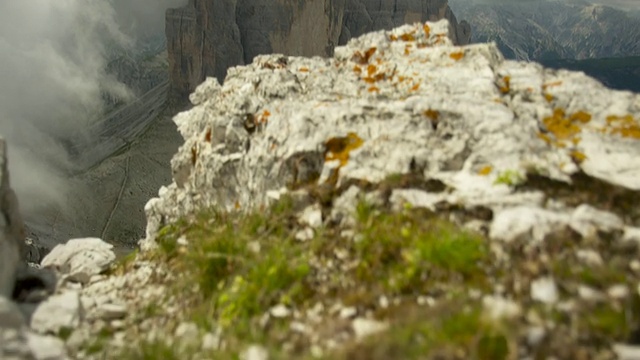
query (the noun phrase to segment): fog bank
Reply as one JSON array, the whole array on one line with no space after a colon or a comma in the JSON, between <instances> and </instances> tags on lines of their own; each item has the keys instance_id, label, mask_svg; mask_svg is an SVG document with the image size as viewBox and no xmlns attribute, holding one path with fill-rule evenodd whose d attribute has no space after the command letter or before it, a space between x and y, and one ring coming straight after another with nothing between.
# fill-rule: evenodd
<instances>
[{"instance_id":1,"label":"fog bank","mask_svg":"<svg viewBox=\"0 0 640 360\"><path fill-rule=\"evenodd\" d=\"M127 87L105 71L108 60L115 52L133 49L138 39L163 32L165 8L183 5L186 0L4 0L0 4L0 135L7 139L11 182L18 195L22 211L27 218L41 208L51 206L64 208L64 193L70 191L78 192L77 196L83 196L82 189L70 183L65 171L72 165L61 139L71 140L86 127L100 118L103 110L103 96L125 99L133 96Z\"/></svg>"}]
</instances>

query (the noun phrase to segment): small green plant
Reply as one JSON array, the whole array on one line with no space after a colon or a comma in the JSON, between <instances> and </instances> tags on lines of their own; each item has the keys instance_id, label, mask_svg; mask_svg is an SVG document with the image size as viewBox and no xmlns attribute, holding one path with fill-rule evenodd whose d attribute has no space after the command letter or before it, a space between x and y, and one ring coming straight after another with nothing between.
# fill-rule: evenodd
<instances>
[{"instance_id":1,"label":"small green plant","mask_svg":"<svg viewBox=\"0 0 640 360\"><path fill-rule=\"evenodd\" d=\"M516 186L522 184L526 179L526 177L516 170L507 170L498 174L497 178L495 179L494 184L502 184L510 186Z\"/></svg>"}]
</instances>

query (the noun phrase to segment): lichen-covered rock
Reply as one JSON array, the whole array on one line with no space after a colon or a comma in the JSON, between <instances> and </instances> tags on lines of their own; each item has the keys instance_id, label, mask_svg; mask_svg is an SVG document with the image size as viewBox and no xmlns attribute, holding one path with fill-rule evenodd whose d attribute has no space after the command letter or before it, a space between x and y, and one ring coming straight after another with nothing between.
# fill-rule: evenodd
<instances>
[{"instance_id":1,"label":"lichen-covered rock","mask_svg":"<svg viewBox=\"0 0 640 360\"><path fill-rule=\"evenodd\" d=\"M517 230L540 239L572 227L584 236L601 225L615 231L640 223L640 211L632 204L639 199L640 181L640 95L611 90L581 73L545 69L537 64L504 60L494 43L454 47L448 21L407 25L391 30L366 34L335 50L334 58L306 58L277 55L258 56L252 65L231 68L223 86L210 79L196 90L194 108L173 118L186 142L172 160L174 181L146 205L148 225L143 247L151 246L160 227L203 208L248 209L268 203L270 196L283 188L296 189L308 186L343 189L353 183L378 184L397 174L411 174L444 185L420 190L428 195L396 192L392 198L398 203L412 198L435 210L445 205L481 209L484 222L493 222L492 232L504 240L519 238L511 225L519 215L536 214L538 220L521 219ZM549 225L540 229L535 223L548 217ZM598 211L614 213L595 222ZM592 207L575 208L585 202Z\"/></svg>"}]
</instances>

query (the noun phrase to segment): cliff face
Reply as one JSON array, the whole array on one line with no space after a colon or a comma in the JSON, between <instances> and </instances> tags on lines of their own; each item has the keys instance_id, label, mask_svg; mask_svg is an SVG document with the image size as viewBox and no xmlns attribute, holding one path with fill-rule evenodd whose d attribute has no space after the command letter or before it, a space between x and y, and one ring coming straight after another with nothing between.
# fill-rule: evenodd
<instances>
[{"instance_id":1,"label":"cliff face","mask_svg":"<svg viewBox=\"0 0 640 360\"><path fill-rule=\"evenodd\" d=\"M446 0L327 0L191 0L186 7L168 10L166 17L166 30L172 98L184 99L208 76L213 76L222 82L229 67L250 63L254 57L260 54L276 53L304 56L332 56L335 46L345 44L349 39L371 31L389 29L406 23L432 21L446 18L450 24L455 43L462 45L470 42L470 27L466 22L458 23Z\"/></svg>"},{"instance_id":2,"label":"cliff face","mask_svg":"<svg viewBox=\"0 0 640 360\"><path fill-rule=\"evenodd\" d=\"M533 61L546 61L558 59L579 59L636 56L640 54L640 19L634 17L631 13L605 6L591 4L587 2L544 1L487 3L481 2L470 2L466 0L450 0L451 6L459 16L464 17L472 24L474 31L473 43L481 43L495 41L503 54L510 59Z\"/></svg>"}]
</instances>

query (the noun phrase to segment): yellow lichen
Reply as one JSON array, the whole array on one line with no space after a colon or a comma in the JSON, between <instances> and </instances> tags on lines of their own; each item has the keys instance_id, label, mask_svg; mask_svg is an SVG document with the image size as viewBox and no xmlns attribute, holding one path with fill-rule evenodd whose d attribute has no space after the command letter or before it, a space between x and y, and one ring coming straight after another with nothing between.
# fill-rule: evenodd
<instances>
[{"instance_id":1,"label":"yellow lichen","mask_svg":"<svg viewBox=\"0 0 640 360\"><path fill-rule=\"evenodd\" d=\"M592 117L588 112L580 111L567 115L563 109L556 108L551 116L545 117L542 121L547 131L546 133L538 133L538 137L548 144L561 148L567 148L572 149L569 153L574 162L579 164L587 158L585 154L575 149L581 140L580 134L584 126L590 122Z\"/></svg>"},{"instance_id":2,"label":"yellow lichen","mask_svg":"<svg viewBox=\"0 0 640 360\"><path fill-rule=\"evenodd\" d=\"M347 164L349 158L349 154L351 151L361 147L364 141L356 134L352 132L349 132L346 137L335 137L326 141L325 146L325 161L339 160L341 167Z\"/></svg>"},{"instance_id":3,"label":"yellow lichen","mask_svg":"<svg viewBox=\"0 0 640 360\"><path fill-rule=\"evenodd\" d=\"M406 42L415 41L415 37L413 33L406 33L401 35L400 34L400 39Z\"/></svg>"},{"instance_id":4,"label":"yellow lichen","mask_svg":"<svg viewBox=\"0 0 640 360\"><path fill-rule=\"evenodd\" d=\"M425 111L424 110L424 115L429 118L430 121L433 129L435 130L437 127L439 123L439 119L440 115L439 111L430 109L429 109Z\"/></svg>"},{"instance_id":5,"label":"yellow lichen","mask_svg":"<svg viewBox=\"0 0 640 360\"><path fill-rule=\"evenodd\" d=\"M502 79L503 84L499 86L499 89L502 94L504 94L509 93L510 89L510 80L511 80L510 76L506 75L508 76L504 76Z\"/></svg>"},{"instance_id":6,"label":"yellow lichen","mask_svg":"<svg viewBox=\"0 0 640 360\"><path fill-rule=\"evenodd\" d=\"M589 123L591 119L591 115L590 114L583 111L579 111L569 116L569 118L571 122L573 122L577 121L583 124Z\"/></svg>"},{"instance_id":7,"label":"yellow lichen","mask_svg":"<svg viewBox=\"0 0 640 360\"><path fill-rule=\"evenodd\" d=\"M430 33L430 29L429 25L425 23L423 26L423 30L425 34L426 37L429 37Z\"/></svg>"},{"instance_id":8,"label":"yellow lichen","mask_svg":"<svg viewBox=\"0 0 640 360\"><path fill-rule=\"evenodd\" d=\"M487 165L483 167L478 171L478 174L482 176L486 176L490 174L491 173L493 169L491 165Z\"/></svg>"},{"instance_id":9,"label":"yellow lichen","mask_svg":"<svg viewBox=\"0 0 640 360\"><path fill-rule=\"evenodd\" d=\"M554 96L548 93L545 93L544 96L547 102L552 102L554 100Z\"/></svg>"},{"instance_id":10,"label":"yellow lichen","mask_svg":"<svg viewBox=\"0 0 640 360\"><path fill-rule=\"evenodd\" d=\"M298 71L303 72L309 72L309 69L306 67L302 67L298 69L300 70Z\"/></svg>"},{"instance_id":11,"label":"yellow lichen","mask_svg":"<svg viewBox=\"0 0 640 360\"><path fill-rule=\"evenodd\" d=\"M372 65L368 65L367 69L367 73L369 77L370 77L377 72L377 67L375 65L371 64Z\"/></svg>"},{"instance_id":12,"label":"yellow lichen","mask_svg":"<svg viewBox=\"0 0 640 360\"><path fill-rule=\"evenodd\" d=\"M572 151L571 154L572 159L576 162L579 163L583 162L583 161L587 158L585 154L579 151Z\"/></svg>"},{"instance_id":13,"label":"yellow lichen","mask_svg":"<svg viewBox=\"0 0 640 360\"><path fill-rule=\"evenodd\" d=\"M606 118L607 127L608 133L615 135L619 135L624 138L640 139L640 126L637 120L635 120L632 115L618 116L611 115Z\"/></svg>"},{"instance_id":14,"label":"yellow lichen","mask_svg":"<svg viewBox=\"0 0 640 360\"><path fill-rule=\"evenodd\" d=\"M458 51L460 52L455 52L450 54L449 57L454 60L458 61L462 59L465 55L466 54L462 51Z\"/></svg>"}]
</instances>

